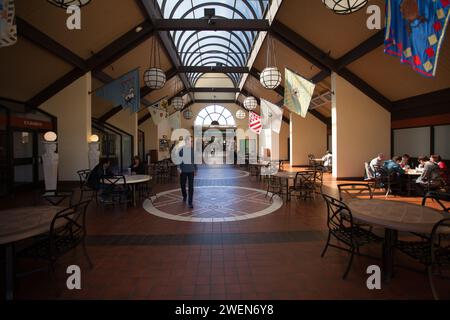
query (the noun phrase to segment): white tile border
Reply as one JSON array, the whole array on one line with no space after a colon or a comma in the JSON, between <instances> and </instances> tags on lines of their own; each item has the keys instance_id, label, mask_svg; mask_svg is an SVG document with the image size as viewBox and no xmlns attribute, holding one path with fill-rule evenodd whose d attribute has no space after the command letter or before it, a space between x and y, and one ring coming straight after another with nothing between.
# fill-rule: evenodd
<instances>
[{"instance_id":1,"label":"white tile border","mask_svg":"<svg viewBox=\"0 0 450 320\"><path fill-rule=\"evenodd\" d=\"M239 221L257 218L274 212L279 209L280 209L283 204L282 198L275 196L270 206L260 211L240 216L234 217L206 218L185 217L169 214L160 210L154 206L150 200L145 200L143 204L143 208L149 213L156 216L167 219L172 220L188 222L206 222L210 223ZM237 189L254 191L265 195L266 191L264 190L252 188L236 186L201 186L194 189L210 189L214 188L229 189ZM173 192L180 191L180 189L173 189L166 191L162 192L157 195L159 197ZM268 196L271 196L270 192Z\"/></svg>"},{"instance_id":2,"label":"white tile border","mask_svg":"<svg viewBox=\"0 0 450 320\"><path fill-rule=\"evenodd\" d=\"M242 175L235 176L217 177L205 177L197 176L196 175L195 180L203 180L201 181L208 180L223 180L238 179L245 178L250 176L250 173L246 171L240 170L233 170L233 172L238 172Z\"/></svg>"}]
</instances>

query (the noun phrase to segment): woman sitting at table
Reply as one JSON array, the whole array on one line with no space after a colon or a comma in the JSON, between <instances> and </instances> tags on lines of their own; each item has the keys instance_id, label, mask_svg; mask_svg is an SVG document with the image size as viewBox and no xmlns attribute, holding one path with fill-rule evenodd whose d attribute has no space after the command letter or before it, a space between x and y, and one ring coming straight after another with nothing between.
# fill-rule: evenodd
<instances>
[{"instance_id":1,"label":"woman sitting at table","mask_svg":"<svg viewBox=\"0 0 450 320\"><path fill-rule=\"evenodd\" d=\"M96 165L89 175L89 176L87 180L87 185L91 188L95 190L99 190L101 185L101 178L107 176L112 176L114 175L112 171L111 170L111 164L109 159L101 159L98 165Z\"/></svg>"},{"instance_id":2,"label":"woman sitting at table","mask_svg":"<svg viewBox=\"0 0 450 320\"><path fill-rule=\"evenodd\" d=\"M328 150L327 149L326 154L320 159L323 161L323 165L327 170L331 170L330 169L332 165L332 153Z\"/></svg>"},{"instance_id":3,"label":"woman sitting at table","mask_svg":"<svg viewBox=\"0 0 450 320\"><path fill-rule=\"evenodd\" d=\"M439 166L441 172L441 176L444 181L448 187L450 184L450 177L448 169L446 164L443 160L440 155L436 155L432 157L435 157L437 165Z\"/></svg>"},{"instance_id":4,"label":"woman sitting at table","mask_svg":"<svg viewBox=\"0 0 450 320\"><path fill-rule=\"evenodd\" d=\"M145 174L145 169L144 165L138 156L135 156L133 159L133 163L130 167L132 175L133 174L137 174L142 175L140 174Z\"/></svg>"}]
</instances>

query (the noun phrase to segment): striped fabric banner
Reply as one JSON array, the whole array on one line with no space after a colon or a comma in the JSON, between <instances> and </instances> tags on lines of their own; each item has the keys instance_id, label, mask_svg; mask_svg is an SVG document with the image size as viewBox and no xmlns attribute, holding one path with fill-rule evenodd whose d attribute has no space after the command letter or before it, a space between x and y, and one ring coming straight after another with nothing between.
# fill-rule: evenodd
<instances>
[{"instance_id":1,"label":"striped fabric banner","mask_svg":"<svg viewBox=\"0 0 450 320\"><path fill-rule=\"evenodd\" d=\"M15 13L14 0L0 0L0 47L4 47L14 45L17 41L17 28L15 22Z\"/></svg>"},{"instance_id":2,"label":"striped fabric banner","mask_svg":"<svg viewBox=\"0 0 450 320\"><path fill-rule=\"evenodd\" d=\"M249 128L254 132L257 134L260 134L262 130L262 127L261 116L260 116L255 113L251 111L250 110L249 117Z\"/></svg>"}]
</instances>

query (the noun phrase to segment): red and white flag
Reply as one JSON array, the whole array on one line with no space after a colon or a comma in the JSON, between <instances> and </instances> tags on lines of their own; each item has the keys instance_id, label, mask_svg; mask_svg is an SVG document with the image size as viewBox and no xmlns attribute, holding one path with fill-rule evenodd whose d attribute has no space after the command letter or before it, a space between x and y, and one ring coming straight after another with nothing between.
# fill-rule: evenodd
<instances>
[{"instance_id":1,"label":"red and white flag","mask_svg":"<svg viewBox=\"0 0 450 320\"><path fill-rule=\"evenodd\" d=\"M255 113L251 111L250 110L249 117L249 128L254 132L257 134L260 134L262 130L262 127L261 116L260 116Z\"/></svg>"}]
</instances>

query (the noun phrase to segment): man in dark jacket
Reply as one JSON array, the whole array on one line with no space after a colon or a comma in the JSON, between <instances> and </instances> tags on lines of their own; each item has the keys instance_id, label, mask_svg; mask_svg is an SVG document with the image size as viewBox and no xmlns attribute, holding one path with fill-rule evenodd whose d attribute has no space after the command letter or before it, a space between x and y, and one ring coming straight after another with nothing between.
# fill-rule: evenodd
<instances>
[{"instance_id":1,"label":"man in dark jacket","mask_svg":"<svg viewBox=\"0 0 450 320\"><path fill-rule=\"evenodd\" d=\"M180 173L180 184L183 197L183 202L186 202L187 199L189 208L193 209L193 204L194 182L194 177L197 171L197 166L194 162L194 154L193 145L191 137L187 136L184 140L185 140L185 144L179 152L179 156L183 160L177 169ZM187 195L186 188L186 182L188 182L188 193Z\"/></svg>"}]
</instances>

